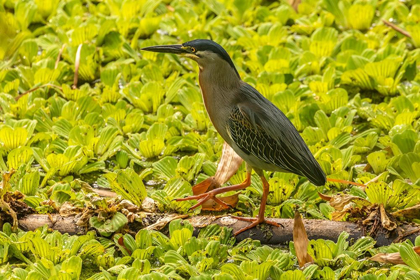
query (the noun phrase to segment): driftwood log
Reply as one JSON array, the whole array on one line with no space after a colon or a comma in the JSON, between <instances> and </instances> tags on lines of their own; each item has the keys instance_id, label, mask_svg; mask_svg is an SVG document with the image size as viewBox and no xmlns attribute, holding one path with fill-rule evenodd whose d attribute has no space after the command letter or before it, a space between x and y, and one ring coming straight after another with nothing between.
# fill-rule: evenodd
<instances>
[{"instance_id":1,"label":"driftwood log","mask_svg":"<svg viewBox=\"0 0 420 280\"><path fill-rule=\"evenodd\" d=\"M303 220L308 236L309 240L316 239L326 239L336 241L338 237L343 231L348 232L350 236L350 240L355 240L365 236L365 232L360 226L355 223L347 222L340 222L325 220ZM19 227L24 230L33 230L46 224L52 229L57 230L62 233L77 234L84 234L90 229L86 227L78 227L78 216L70 216L66 217L55 214L50 215L32 214L19 219ZM274 227L266 225L249 230L237 236L237 242L246 238L250 238L261 241L261 243L271 245L284 245L293 240L293 219L270 219L279 223L281 227ZM399 242L408 239L413 242L420 232L420 227L409 225L399 226L399 231L395 230L392 232L383 233L379 232L373 237L377 241L376 246L384 246L389 245L393 242ZM247 224L247 222L239 221L228 216L223 217L207 216L196 216L188 219L195 229L196 236L201 228L210 224L217 224L229 227L235 231ZM160 226L151 225L145 228L156 229L165 231L165 225L175 218L186 217L177 215L171 217L163 216L155 222ZM134 233L145 226L140 222L134 221L128 224L128 228ZM165 219L162 223L158 221Z\"/></svg>"}]
</instances>

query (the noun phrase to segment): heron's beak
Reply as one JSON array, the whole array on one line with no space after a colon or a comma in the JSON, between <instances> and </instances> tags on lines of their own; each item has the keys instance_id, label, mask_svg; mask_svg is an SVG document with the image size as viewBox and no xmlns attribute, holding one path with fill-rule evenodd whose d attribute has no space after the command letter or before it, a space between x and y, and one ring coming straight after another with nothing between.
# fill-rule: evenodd
<instances>
[{"instance_id":1,"label":"heron's beak","mask_svg":"<svg viewBox=\"0 0 420 280\"><path fill-rule=\"evenodd\" d=\"M142 48L141 50L154 52L165 53L184 54L188 53L188 51L183 48L182 49L182 45L163 45L159 46L154 46Z\"/></svg>"}]
</instances>

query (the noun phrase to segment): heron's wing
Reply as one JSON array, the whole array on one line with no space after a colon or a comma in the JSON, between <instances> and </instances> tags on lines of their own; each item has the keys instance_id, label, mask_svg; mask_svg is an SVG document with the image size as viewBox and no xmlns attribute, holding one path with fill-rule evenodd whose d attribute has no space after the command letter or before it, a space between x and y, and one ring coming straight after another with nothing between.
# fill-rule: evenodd
<instances>
[{"instance_id":1,"label":"heron's wing","mask_svg":"<svg viewBox=\"0 0 420 280\"><path fill-rule=\"evenodd\" d=\"M260 126L255 123L254 114L248 114L243 106L235 106L230 115L227 127L228 133L231 138L241 150L247 154L251 154L264 161L264 162L271 163L287 171L292 171L280 160L275 160L276 157L275 152L279 150L279 146Z\"/></svg>"},{"instance_id":2,"label":"heron's wing","mask_svg":"<svg viewBox=\"0 0 420 280\"><path fill-rule=\"evenodd\" d=\"M321 185L325 184L325 175L321 168L317 162L294 126L282 112L270 102L260 95L259 98L263 98L257 102L248 100L235 106L231 112L227 127L229 135L239 148L245 153L250 154L267 163L272 164L284 170L307 177L310 181L317 185Z\"/></svg>"}]
</instances>

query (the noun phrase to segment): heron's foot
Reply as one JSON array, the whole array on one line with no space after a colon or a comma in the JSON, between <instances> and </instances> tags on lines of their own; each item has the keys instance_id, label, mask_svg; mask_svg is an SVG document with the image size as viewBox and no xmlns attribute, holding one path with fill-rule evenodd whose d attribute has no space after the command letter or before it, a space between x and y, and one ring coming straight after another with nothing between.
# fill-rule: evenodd
<instances>
[{"instance_id":1,"label":"heron's foot","mask_svg":"<svg viewBox=\"0 0 420 280\"><path fill-rule=\"evenodd\" d=\"M262 218L256 217L258 218L245 217L231 216L231 217L242 221L251 222L251 224L235 232L234 235L236 236L243 232L256 226L262 223L265 223L274 226L278 227L281 225L277 223L272 221L270 221L268 220L263 217Z\"/></svg>"},{"instance_id":2,"label":"heron's foot","mask_svg":"<svg viewBox=\"0 0 420 280\"><path fill-rule=\"evenodd\" d=\"M212 204L210 200L213 200L213 202L221 206L217 207L219 208L216 208L217 205L211 209L218 210L218 211L233 208L233 205L227 203L221 199L216 197L217 196L215 195L220 193L216 193L214 190L202 194L190 196L185 198L179 198L174 200L176 201L180 201L197 200L198 202L188 210L192 210L204 204L208 205L209 203L205 203L209 201ZM208 208L210 207L206 207L206 209Z\"/></svg>"}]
</instances>

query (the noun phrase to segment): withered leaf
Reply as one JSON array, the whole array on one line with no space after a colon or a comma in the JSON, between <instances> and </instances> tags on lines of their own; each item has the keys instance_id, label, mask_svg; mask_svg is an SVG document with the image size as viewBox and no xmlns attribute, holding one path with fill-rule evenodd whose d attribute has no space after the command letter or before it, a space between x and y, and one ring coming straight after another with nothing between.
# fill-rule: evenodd
<instances>
[{"instance_id":1,"label":"withered leaf","mask_svg":"<svg viewBox=\"0 0 420 280\"><path fill-rule=\"evenodd\" d=\"M202 211L220 211L225 210L230 208L223 205L219 204L215 201L212 199L210 199L203 204L202 205ZM223 197L218 197L218 199L219 199L228 205L229 205L233 208L236 207L237 204L239 200L238 195L240 194L234 194L234 195Z\"/></svg>"},{"instance_id":2,"label":"withered leaf","mask_svg":"<svg viewBox=\"0 0 420 280\"><path fill-rule=\"evenodd\" d=\"M324 200L329 201L329 204L338 211L342 211L348 204L352 202L356 203L356 205L361 206L367 206L371 204L370 202L363 198L356 196L345 194L339 194L331 196L326 195L319 193L318 193L320 197Z\"/></svg>"},{"instance_id":3,"label":"withered leaf","mask_svg":"<svg viewBox=\"0 0 420 280\"><path fill-rule=\"evenodd\" d=\"M313 261L312 257L308 254L308 247L309 241L307 235L302 218L299 212L295 211L294 223L293 234L293 238L295 250L299 265L301 267L308 263L312 263Z\"/></svg>"},{"instance_id":4,"label":"withered leaf","mask_svg":"<svg viewBox=\"0 0 420 280\"><path fill-rule=\"evenodd\" d=\"M392 216L397 217L402 217L412 219L420 217L420 204L417 204L417 205L407 208L396 211L392 213L391 212Z\"/></svg>"},{"instance_id":5,"label":"withered leaf","mask_svg":"<svg viewBox=\"0 0 420 280\"><path fill-rule=\"evenodd\" d=\"M391 221L387 214L386 213L384 206L381 203L380 207L381 219L382 226L386 229L390 231L394 230L397 226L397 225L395 222Z\"/></svg>"},{"instance_id":6,"label":"withered leaf","mask_svg":"<svg viewBox=\"0 0 420 280\"><path fill-rule=\"evenodd\" d=\"M396 253L379 253L369 259L373 261L380 262L394 264L406 264L402 259L400 253L398 252L394 252ZM420 246L415 246L417 247L413 247L414 251L419 255L420 255Z\"/></svg>"}]
</instances>

